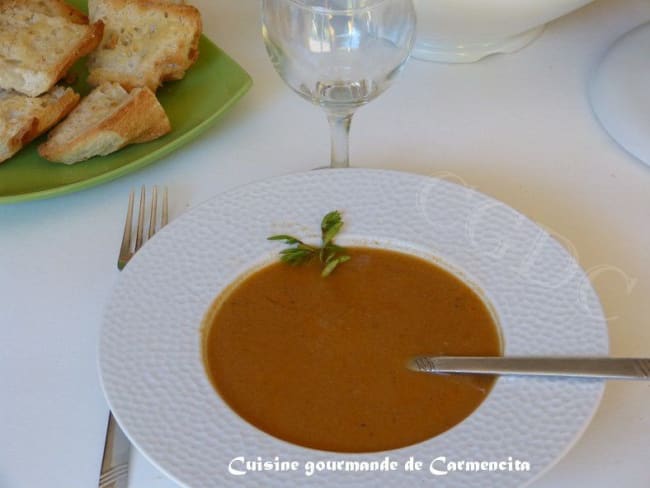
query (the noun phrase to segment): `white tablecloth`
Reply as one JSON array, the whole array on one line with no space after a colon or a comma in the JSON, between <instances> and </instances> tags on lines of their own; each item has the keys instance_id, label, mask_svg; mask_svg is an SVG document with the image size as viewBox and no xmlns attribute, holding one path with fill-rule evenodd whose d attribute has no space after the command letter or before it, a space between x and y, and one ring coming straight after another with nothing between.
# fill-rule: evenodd
<instances>
[{"instance_id":1,"label":"white tablecloth","mask_svg":"<svg viewBox=\"0 0 650 488\"><path fill-rule=\"evenodd\" d=\"M328 128L321 112L292 93L276 75L266 55L259 31L258 3L251 0L196 0L204 16L206 34L251 73L255 86L232 110L198 140L144 170L96 188L56 199L0 206L0 488L75 488L96 486L103 445L107 408L98 382L96 352L102 308L119 274L115 265L129 190L142 184L164 184L170 188L172 218L204 200L243 183L327 164L329 156ZM549 25L539 40L516 54L492 57L470 65L445 65L411 60L397 84L355 115L352 129L351 154L353 166L396 169L431 175L446 174L499 199L528 215L574 248L582 265L590 273L609 320L612 356L650 356L650 169L626 153L605 134L592 115L586 92L589 76L610 44L624 32L650 19L650 4L645 0L600 0ZM608 384L601 406L582 438L558 464L531 485L535 488L611 487L644 488L650 487L650 384L614 382ZM134 452L129 485L133 488L171 488L175 485Z\"/></svg>"}]
</instances>

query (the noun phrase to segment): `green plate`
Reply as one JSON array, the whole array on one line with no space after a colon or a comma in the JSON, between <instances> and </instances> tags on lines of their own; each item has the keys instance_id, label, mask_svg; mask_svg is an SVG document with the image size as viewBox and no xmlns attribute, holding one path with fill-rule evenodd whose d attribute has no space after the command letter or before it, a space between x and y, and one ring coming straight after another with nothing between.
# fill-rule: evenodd
<instances>
[{"instance_id":1,"label":"green plate","mask_svg":"<svg viewBox=\"0 0 650 488\"><path fill-rule=\"evenodd\" d=\"M199 44L200 51L199 59L190 69L183 80L167 83L157 91L157 95L171 122L172 130L168 135L151 142L132 145L107 156L94 158L71 166L46 161L37 154L37 147L44 139L45 135L30 144L12 158L0 165L0 203L10 203L52 197L81 190L104 183L132 172L159 159L192 140L205 130L250 88L252 81L248 73L203 35ZM72 85L83 96L91 90L85 82L86 77L85 60L80 60L71 71L77 76L78 81ZM85 10L86 0L68 0L76 6Z\"/></svg>"}]
</instances>

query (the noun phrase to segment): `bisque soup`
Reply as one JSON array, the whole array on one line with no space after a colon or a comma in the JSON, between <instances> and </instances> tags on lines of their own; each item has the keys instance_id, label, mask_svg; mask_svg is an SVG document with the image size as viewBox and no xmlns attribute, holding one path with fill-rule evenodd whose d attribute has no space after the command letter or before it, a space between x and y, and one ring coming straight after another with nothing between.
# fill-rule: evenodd
<instances>
[{"instance_id":1,"label":"bisque soup","mask_svg":"<svg viewBox=\"0 0 650 488\"><path fill-rule=\"evenodd\" d=\"M356 247L347 249L351 259L324 279L317 262L295 267L277 261L249 274L218 296L205 318L203 332L203 356L208 377L225 402L246 421L272 436L305 447L335 452L358 453L395 449L421 442L448 430L471 414L487 396L495 379L488 376L432 375L407 370L406 361L416 355L469 355L492 356L501 354L500 334L492 313L478 294L462 280L441 267L413 255L382 249Z\"/></svg>"}]
</instances>

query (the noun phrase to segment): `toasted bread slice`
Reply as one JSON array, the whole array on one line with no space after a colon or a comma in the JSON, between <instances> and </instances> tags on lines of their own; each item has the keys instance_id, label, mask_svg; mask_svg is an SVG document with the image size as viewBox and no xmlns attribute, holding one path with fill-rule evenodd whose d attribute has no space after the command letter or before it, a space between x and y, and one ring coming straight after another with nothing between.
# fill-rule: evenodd
<instances>
[{"instance_id":1,"label":"toasted bread slice","mask_svg":"<svg viewBox=\"0 0 650 488\"><path fill-rule=\"evenodd\" d=\"M71 164L100 155L107 155L129 144L150 141L168 133L171 129L168 117L152 91L145 87L134 89L129 93L117 83L104 83L95 89L85 98L78 105L63 122L50 132L47 141L39 146L39 154L50 161Z\"/></svg>"},{"instance_id":2,"label":"toasted bread slice","mask_svg":"<svg viewBox=\"0 0 650 488\"><path fill-rule=\"evenodd\" d=\"M79 102L79 95L69 88L55 87L53 90L39 97L34 98L12 91L0 90L0 163L10 158L26 144L46 131L69 113Z\"/></svg>"},{"instance_id":3,"label":"toasted bread slice","mask_svg":"<svg viewBox=\"0 0 650 488\"><path fill-rule=\"evenodd\" d=\"M33 0L2 0L0 4L0 88L17 91L35 97L47 92L61 79L76 60L94 50L101 40L104 26L100 22L90 25L80 23L83 19L83 14L75 13L74 9L54 0L44 0L40 2Z\"/></svg>"},{"instance_id":4,"label":"toasted bread slice","mask_svg":"<svg viewBox=\"0 0 650 488\"><path fill-rule=\"evenodd\" d=\"M188 3L184 0L146 0L154 3L165 4L170 4L185 5Z\"/></svg>"},{"instance_id":5,"label":"toasted bread slice","mask_svg":"<svg viewBox=\"0 0 650 488\"><path fill-rule=\"evenodd\" d=\"M4 7L9 5L16 6L22 6L26 7L32 12L44 14L49 16L66 18L76 24L88 24L88 17L78 10L69 5L63 0L0 0L0 4Z\"/></svg>"},{"instance_id":6,"label":"toasted bread slice","mask_svg":"<svg viewBox=\"0 0 650 488\"><path fill-rule=\"evenodd\" d=\"M155 92L163 81L183 79L186 71L198 58L198 47L202 26L200 14L195 7L174 2L155 0L94 0L89 4L91 21L102 21L105 26L103 39L98 49L89 56L89 75L88 82L92 85L98 85L106 81L119 83L128 89L145 85Z\"/></svg>"}]
</instances>

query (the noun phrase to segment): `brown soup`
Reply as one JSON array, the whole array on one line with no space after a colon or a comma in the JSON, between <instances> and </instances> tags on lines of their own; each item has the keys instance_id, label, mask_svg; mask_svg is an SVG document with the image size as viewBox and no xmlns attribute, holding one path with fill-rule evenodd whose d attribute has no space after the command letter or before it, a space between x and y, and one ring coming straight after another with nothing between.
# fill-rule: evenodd
<instances>
[{"instance_id":1,"label":"brown soup","mask_svg":"<svg viewBox=\"0 0 650 488\"><path fill-rule=\"evenodd\" d=\"M399 448L428 439L449 429L470 415L487 396L494 382L494 377L435 375L413 372L406 368L407 359L416 355L501 355L499 332L489 309L473 289L449 272L427 261L407 254L379 249L350 248L351 260L340 266L328 278L322 278L318 261L296 268L277 262L262 268L244 278L218 297L205 319L203 343L205 366L211 381L227 404L243 418L266 433L295 444L316 449L341 452L369 452Z\"/></svg>"}]
</instances>

